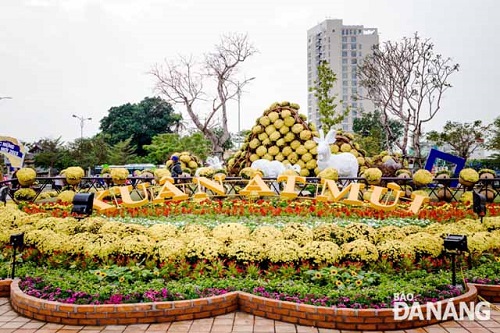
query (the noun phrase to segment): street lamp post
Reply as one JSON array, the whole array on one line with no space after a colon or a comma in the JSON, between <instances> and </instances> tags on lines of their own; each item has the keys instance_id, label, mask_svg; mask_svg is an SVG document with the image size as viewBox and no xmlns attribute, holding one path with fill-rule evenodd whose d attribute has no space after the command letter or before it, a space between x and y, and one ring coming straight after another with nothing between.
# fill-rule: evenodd
<instances>
[{"instance_id":1,"label":"street lamp post","mask_svg":"<svg viewBox=\"0 0 500 333\"><path fill-rule=\"evenodd\" d=\"M83 130L85 121L89 121L93 119L90 117L87 118L82 116L78 116L74 114L73 113L72 117L77 118L79 120L80 124L80 128L81 136L80 134L81 141L83 138Z\"/></svg>"}]
</instances>

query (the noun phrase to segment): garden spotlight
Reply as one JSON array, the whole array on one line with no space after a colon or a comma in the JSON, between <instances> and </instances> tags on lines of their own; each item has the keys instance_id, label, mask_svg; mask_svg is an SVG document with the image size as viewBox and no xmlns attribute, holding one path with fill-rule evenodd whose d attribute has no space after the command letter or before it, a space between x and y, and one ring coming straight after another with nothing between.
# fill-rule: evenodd
<instances>
[{"instance_id":1,"label":"garden spotlight","mask_svg":"<svg viewBox=\"0 0 500 333\"><path fill-rule=\"evenodd\" d=\"M467 238L465 235L448 235L444 240L444 246L445 250L449 251L452 259L452 285L456 287L456 254L464 251L468 251Z\"/></svg>"},{"instance_id":2,"label":"garden spotlight","mask_svg":"<svg viewBox=\"0 0 500 333\"><path fill-rule=\"evenodd\" d=\"M486 197L483 195L475 191L473 191L473 210L480 218L482 224L483 218L486 214L487 210L486 205Z\"/></svg>"},{"instance_id":3,"label":"garden spotlight","mask_svg":"<svg viewBox=\"0 0 500 333\"><path fill-rule=\"evenodd\" d=\"M16 255L16 251L18 248L20 252L24 247L24 233L20 233L18 234L14 234L10 236L10 244L13 248L12 269L11 274L11 278L14 279L15 273Z\"/></svg>"}]
</instances>

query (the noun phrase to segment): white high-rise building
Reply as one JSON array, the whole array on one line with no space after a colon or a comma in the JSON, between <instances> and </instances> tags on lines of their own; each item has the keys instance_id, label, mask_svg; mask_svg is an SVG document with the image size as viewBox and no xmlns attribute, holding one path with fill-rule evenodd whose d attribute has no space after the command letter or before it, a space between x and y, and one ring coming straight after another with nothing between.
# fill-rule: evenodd
<instances>
[{"instance_id":1,"label":"white high-rise building","mask_svg":"<svg viewBox=\"0 0 500 333\"><path fill-rule=\"evenodd\" d=\"M321 61L327 61L335 74L337 79L331 92L336 97L335 101L338 105L336 109L339 113L349 107L351 111L341 124L341 128L345 131L352 131L353 121L363 112L371 112L375 109L372 102L364 100L356 100L356 96L363 94L357 78L357 67L363 57L372 52L372 46L379 43L379 36L376 28L365 28L361 25L344 25L341 19L329 19L308 30L307 36L308 40L307 56L308 76L308 120L320 126L320 116L314 92L309 91L317 79L317 68Z\"/></svg>"}]
</instances>

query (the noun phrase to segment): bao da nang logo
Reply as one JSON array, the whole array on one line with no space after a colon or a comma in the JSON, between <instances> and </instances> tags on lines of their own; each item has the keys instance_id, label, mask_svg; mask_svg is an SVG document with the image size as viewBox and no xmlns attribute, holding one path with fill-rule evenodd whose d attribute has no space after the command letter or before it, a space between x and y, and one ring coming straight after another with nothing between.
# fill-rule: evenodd
<instances>
[{"instance_id":1,"label":"bao da nang logo","mask_svg":"<svg viewBox=\"0 0 500 333\"><path fill-rule=\"evenodd\" d=\"M431 320L436 319L440 321L453 320L459 321L470 320L476 320L481 321L490 319L490 303L486 302L460 302L457 307L453 302L453 298L446 302L428 302L424 303L414 302L415 298L413 294L394 294L394 307L393 305L394 320L402 321L407 320Z\"/></svg>"}]
</instances>

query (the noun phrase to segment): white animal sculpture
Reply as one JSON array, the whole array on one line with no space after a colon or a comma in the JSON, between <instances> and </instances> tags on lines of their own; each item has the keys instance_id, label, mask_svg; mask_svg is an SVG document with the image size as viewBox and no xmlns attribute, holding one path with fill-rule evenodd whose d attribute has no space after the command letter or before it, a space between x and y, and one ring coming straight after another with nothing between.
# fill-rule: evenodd
<instances>
[{"instance_id":1,"label":"white animal sculpture","mask_svg":"<svg viewBox=\"0 0 500 333\"><path fill-rule=\"evenodd\" d=\"M270 161L266 159L260 159L253 162L252 162L251 166L252 168L261 170L263 172L263 176L266 177L273 178L277 178L280 174L286 170L285 166L282 162L278 161Z\"/></svg>"},{"instance_id":2,"label":"white animal sculpture","mask_svg":"<svg viewBox=\"0 0 500 333\"><path fill-rule=\"evenodd\" d=\"M337 170L339 177L346 178L356 178L358 174L358 170L359 166L356 158L353 154L349 153L332 154L330 148L330 144L333 144L336 140L336 131L332 129L327 133L326 137L322 137L324 132L320 131L320 137L314 137L314 141L318 144L317 149L317 163L318 167L321 171L329 167L331 167Z\"/></svg>"},{"instance_id":3,"label":"white animal sculpture","mask_svg":"<svg viewBox=\"0 0 500 333\"><path fill-rule=\"evenodd\" d=\"M212 172L218 171L219 170L224 169L223 163L224 162L219 159L220 158L216 156L214 157L208 157L206 161L206 162L208 166L196 169L195 176L198 177L200 176L201 172L203 172L208 169L212 170Z\"/></svg>"}]
</instances>

